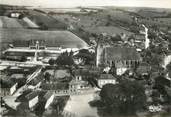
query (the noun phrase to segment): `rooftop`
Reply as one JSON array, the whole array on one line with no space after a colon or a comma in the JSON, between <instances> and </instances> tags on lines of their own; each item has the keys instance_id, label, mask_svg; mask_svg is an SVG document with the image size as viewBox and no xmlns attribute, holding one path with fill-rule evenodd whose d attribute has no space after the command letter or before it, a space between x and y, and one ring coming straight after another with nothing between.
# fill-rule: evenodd
<instances>
[{"instance_id":1,"label":"rooftop","mask_svg":"<svg viewBox=\"0 0 171 117\"><path fill-rule=\"evenodd\" d=\"M37 96L39 96L40 92L41 91L37 90L35 91L34 91L26 95L26 99L29 100L30 100L36 97Z\"/></svg>"},{"instance_id":2,"label":"rooftop","mask_svg":"<svg viewBox=\"0 0 171 117\"><path fill-rule=\"evenodd\" d=\"M51 91L47 91L43 97L47 100L48 99L53 95L53 92Z\"/></svg>"},{"instance_id":3,"label":"rooftop","mask_svg":"<svg viewBox=\"0 0 171 117\"><path fill-rule=\"evenodd\" d=\"M106 47L104 50L106 56L105 57L106 60L115 60L113 61L118 60L141 60L139 53L137 52L135 48L127 47Z\"/></svg>"},{"instance_id":4,"label":"rooftop","mask_svg":"<svg viewBox=\"0 0 171 117\"><path fill-rule=\"evenodd\" d=\"M73 80L68 84L73 85L79 85L83 84L86 85L88 83L85 81L79 81Z\"/></svg>"},{"instance_id":5,"label":"rooftop","mask_svg":"<svg viewBox=\"0 0 171 117\"><path fill-rule=\"evenodd\" d=\"M24 74L13 74L9 77L19 79L21 78L24 78Z\"/></svg>"},{"instance_id":6,"label":"rooftop","mask_svg":"<svg viewBox=\"0 0 171 117\"><path fill-rule=\"evenodd\" d=\"M42 89L45 90L66 90L68 88L68 84L66 83L42 83L41 86Z\"/></svg>"},{"instance_id":7,"label":"rooftop","mask_svg":"<svg viewBox=\"0 0 171 117\"><path fill-rule=\"evenodd\" d=\"M113 80L117 79L111 74L101 74L99 78L100 79L115 79Z\"/></svg>"}]
</instances>

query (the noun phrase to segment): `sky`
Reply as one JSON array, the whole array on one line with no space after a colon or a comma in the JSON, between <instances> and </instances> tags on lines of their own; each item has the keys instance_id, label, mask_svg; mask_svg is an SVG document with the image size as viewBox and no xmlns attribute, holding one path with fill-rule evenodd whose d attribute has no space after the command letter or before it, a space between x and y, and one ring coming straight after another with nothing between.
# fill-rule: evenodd
<instances>
[{"instance_id":1,"label":"sky","mask_svg":"<svg viewBox=\"0 0 171 117\"><path fill-rule=\"evenodd\" d=\"M144 7L149 7L166 8L171 8L171 0L0 0L0 4L18 5L31 6L52 7L50 8L64 8L80 6L127 6Z\"/></svg>"}]
</instances>

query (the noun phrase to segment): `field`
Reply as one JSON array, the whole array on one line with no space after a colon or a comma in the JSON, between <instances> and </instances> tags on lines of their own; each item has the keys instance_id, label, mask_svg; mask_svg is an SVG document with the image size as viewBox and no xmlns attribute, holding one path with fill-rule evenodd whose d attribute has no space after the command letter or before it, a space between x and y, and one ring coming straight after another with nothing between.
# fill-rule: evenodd
<instances>
[{"instance_id":1,"label":"field","mask_svg":"<svg viewBox=\"0 0 171 117\"><path fill-rule=\"evenodd\" d=\"M0 29L1 39L1 44L4 43L14 43L14 46L28 46L28 42L31 40L44 40L47 45L47 46L51 46L69 48L71 48L84 47L88 45L81 39L75 35L68 31L44 31L29 29Z\"/></svg>"},{"instance_id":2,"label":"field","mask_svg":"<svg viewBox=\"0 0 171 117\"><path fill-rule=\"evenodd\" d=\"M90 28L86 28L86 31L98 34L106 33L108 35L112 35L110 36L114 35L124 33L127 35L132 35L133 33L124 29L118 27L110 26L106 27L108 26L98 26L100 27Z\"/></svg>"},{"instance_id":3,"label":"field","mask_svg":"<svg viewBox=\"0 0 171 117\"><path fill-rule=\"evenodd\" d=\"M48 30L55 30L53 29L58 30L56 29L61 30L66 30L67 26L65 23L59 21L52 17L42 13L35 11L30 11L30 15L27 16L28 18L36 24L40 26L46 26Z\"/></svg>"},{"instance_id":4,"label":"field","mask_svg":"<svg viewBox=\"0 0 171 117\"><path fill-rule=\"evenodd\" d=\"M132 22L132 18L130 14L126 12L118 10L113 10L109 9L111 10L105 10L97 12L99 13L85 14L87 15L79 14L65 14L53 15L54 18L61 21L68 23L69 25L73 25L75 27L81 27L81 28L86 30L90 28L90 29L93 28L93 29L97 27L107 27L104 29L110 30L112 25L114 27L116 27L116 33L121 33L125 31L122 29L123 28L119 29L120 27L125 25L125 23L131 24ZM112 32L115 33L115 30ZM109 28L109 29L106 28L110 27ZM118 31L121 30L121 32ZM109 23L111 24L108 24Z\"/></svg>"},{"instance_id":5,"label":"field","mask_svg":"<svg viewBox=\"0 0 171 117\"><path fill-rule=\"evenodd\" d=\"M2 21L1 27L6 28L22 28L22 26L18 21L18 19L10 18L2 16L0 16L1 23Z\"/></svg>"},{"instance_id":6,"label":"field","mask_svg":"<svg viewBox=\"0 0 171 117\"><path fill-rule=\"evenodd\" d=\"M0 16L0 27L3 28L39 28L36 24L26 17L22 18L24 19L10 18L6 16Z\"/></svg>"}]
</instances>

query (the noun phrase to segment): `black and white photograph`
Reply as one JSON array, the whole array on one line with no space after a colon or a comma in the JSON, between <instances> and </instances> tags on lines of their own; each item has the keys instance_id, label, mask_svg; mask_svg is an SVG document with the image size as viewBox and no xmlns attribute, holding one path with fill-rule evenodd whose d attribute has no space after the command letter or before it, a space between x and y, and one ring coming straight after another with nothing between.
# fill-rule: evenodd
<instances>
[{"instance_id":1,"label":"black and white photograph","mask_svg":"<svg viewBox=\"0 0 171 117\"><path fill-rule=\"evenodd\" d=\"M0 0L0 117L171 117L171 0Z\"/></svg>"}]
</instances>

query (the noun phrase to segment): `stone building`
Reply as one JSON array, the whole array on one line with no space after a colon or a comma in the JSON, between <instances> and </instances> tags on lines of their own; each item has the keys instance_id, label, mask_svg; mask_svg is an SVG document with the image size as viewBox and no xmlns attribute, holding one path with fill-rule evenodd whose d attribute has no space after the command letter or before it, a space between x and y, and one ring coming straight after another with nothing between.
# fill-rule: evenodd
<instances>
[{"instance_id":1,"label":"stone building","mask_svg":"<svg viewBox=\"0 0 171 117\"><path fill-rule=\"evenodd\" d=\"M119 75L123 74L126 70L130 68L134 68L141 62L141 58L139 54L136 50L135 48L127 47L112 47L108 46L108 47L99 46L97 50L96 63L97 66L104 65L102 66L115 67L116 69L116 74Z\"/></svg>"},{"instance_id":2,"label":"stone building","mask_svg":"<svg viewBox=\"0 0 171 117\"><path fill-rule=\"evenodd\" d=\"M99 78L100 79L97 79L98 86L101 88L106 84L116 84L116 78L111 74L101 74Z\"/></svg>"}]
</instances>

